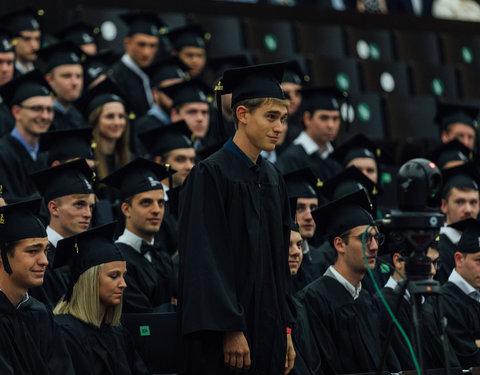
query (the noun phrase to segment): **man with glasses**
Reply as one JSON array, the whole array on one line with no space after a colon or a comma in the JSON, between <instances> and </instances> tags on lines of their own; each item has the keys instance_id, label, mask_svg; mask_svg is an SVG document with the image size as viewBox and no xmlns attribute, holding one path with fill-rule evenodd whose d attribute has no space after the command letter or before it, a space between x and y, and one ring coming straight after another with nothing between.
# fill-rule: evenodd
<instances>
[{"instance_id":1,"label":"man with glasses","mask_svg":"<svg viewBox=\"0 0 480 375\"><path fill-rule=\"evenodd\" d=\"M1 87L0 94L9 106L15 119L15 127L11 132L0 139L0 179L5 185L8 192L5 197L7 201L13 198L19 199L33 195L37 191L34 185L27 176L35 171L46 167L46 159L44 155L38 153L40 135L47 132L53 120L53 101L51 97L51 89L37 70L23 75Z\"/></svg>"}]
</instances>

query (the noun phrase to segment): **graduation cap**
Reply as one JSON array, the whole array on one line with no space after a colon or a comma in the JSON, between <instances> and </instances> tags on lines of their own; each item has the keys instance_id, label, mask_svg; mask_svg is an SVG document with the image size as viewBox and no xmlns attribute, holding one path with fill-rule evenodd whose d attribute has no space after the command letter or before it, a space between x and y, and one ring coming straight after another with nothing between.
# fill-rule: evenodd
<instances>
[{"instance_id":1,"label":"graduation cap","mask_svg":"<svg viewBox=\"0 0 480 375\"><path fill-rule=\"evenodd\" d=\"M316 225L316 229L319 233L328 235L329 238L333 238L355 227L365 225L373 225L374 222L371 213L373 207L364 188L360 189L355 192L335 200L313 211L312 215Z\"/></svg>"},{"instance_id":2,"label":"graduation cap","mask_svg":"<svg viewBox=\"0 0 480 375\"><path fill-rule=\"evenodd\" d=\"M13 36L8 30L2 27L0 27L0 53L3 53L14 52L14 48L12 44L11 45L11 40Z\"/></svg>"},{"instance_id":3,"label":"graduation cap","mask_svg":"<svg viewBox=\"0 0 480 375\"><path fill-rule=\"evenodd\" d=\"M305 72L297 58L296 60L292 60L288 62L285 68L283 76L282 83L287 82L296 84L301 85L308 84L311 79L309 75Z\"/></svg>"},{"instance_id":4,"label":"graduation cap","mask_svg":"<svg viewBox=\"0 0 480 375\"><path fill-rule=\"evenodd\" d=\"M312 112L316 110L340 110L340 106L339 102L346 98L346 92L340 92L337 88L333 86L329 86L323 87L316 86L314 87L306 87L301 89L300 92L302 95L302 102L303 110L306 111Z\"/></svg>"},{"instance_id":5,"label":"graduation cap","mask_svg":"<svg viewBox=\"0 0 480 375\"><path fill-rule=\"evenodd\" d=\"M122 20L128 27L127 36L131 36L138 33L141 34L145 34L155 36L159 36L165 33L167 29L167 25L155 14L151 12L132 12L134 13L123 14L119 16Z\"/></svg>"},{"instance_id":6,"label":"graduation cap","mask_svg":"<svg viewBox=\"0 0 480 375\"><path fill-rule=\"evenodd\" d=\"M64 41L59 43L48 46L39 50L37 55L45 62L46 68L46 72L49 72L56 67L62 65L81 64L86 60L86 56L77 45L69 41Z\"/></svg>"},{"instance_id":7,"label":"graduation cap","mask_svg":"<svg viewBox=\"0 0 480 375\"><path fill-rule=\"evenodd\" d=\"M242 67L253 65L253 55L248 51L244 51L246 52L240 54L223 56L210 58L209 57L208 64L212 69L214 73L215 78L222 77L225 71Z\"/></svg>"},{"instance_id":8,"label":"graduation cap","mask_svg":"<svg viewBox=\"0 0 480 375\"><path fill-rule=\"evenodd\" d=\"M194 102L212 103L213 99L212 95L213 91L208 85L201 80L197 79L192 79L192 80L179 83L162 89L162 91L172 99L175 107L182 105L182 104Z\"/></svg>"},{"instance_id":9,"label":"graduation cap","mask_svg":"<svg viewBox=\"0 0 480 375\"><path fill-rule=\"evenodd\" d=\"M354 159L357 158L369 158L374 160L377 164L385 159L388 154L379 146L362 134L357 134L336 148L331 157L338 161L344 167Z\"/></svg>"},{"instance_id":10,"label":"graduation cap","mask_svg":"<svg viewBox=\"0 0 480 375\"><path fill-rule=\"evenodd\" d=\"M177 172L168 167L161 165L143 158L138 158L120 168L100 181L102 183L117 188L120 192L121 198L124 200L137 194L148 191L163 189L161 181Z\"/></svg>"},{"instance_id":11,"label":"graduation cap","mask_svg":"<svg viewBox=\"0 0 480 375\"><path fill-rule=\"evenodd\" d=\"M474 162L471 162L458 166L442 170L444 183L442 190L442 198L445 198L452 188L459 188L470 189L474 190L479 191L480 177L480 173L479 168Z\"/></svg>"},{"instance_id":12,"label":"graduation cap","mask_svg":"<svg viewBox=\"0 0 480 375\"><path fill-rule=\"evenodd\" d=\"M301 198L317 198L318 194L316 190L317 182L317 178L314 174L310 168L302 168L283 175L286 185L287 193L288 197Z\"/></svg>"},{"instance_id":13,"label":"graduation cap","mask_svg":"<svg viewBox=\"0 0 480 375\"><path fill-rule=\"evenodd\" d=\"M80 47L80 46L88 44L96 43L96 38L99 33L100 29L92 26L80 21L66 27L60 30L54 34L59 40L67 41L71 42Z\"/></svg>"},{"instance_id":14,"label":"graduation cap","mask_svg":"<svg viewBox=\"0 0 480 375\"><path fill-rule=\"evenodd\" d=\"M139 134L139 138L143 143L151 156L161 156L172 150L183 148L194 148L191 139L192 134L184 120L167 125L162 125Z\"/></svg>"},{"instance_id":15,"label":"graduation cap","mask_svg":"<svg viewBox=\"0 0 480 375\"><path fill-rule=\"evenodd\" d=\"M4 250L6 244L29 238L43 238L47 237L46 230L40 219L36 216L39 212L42 199L37 199L24 201L0 207L0 246L1 256L4 266L6 272L10 274L12 273L8 260L6 252Z\"/></svg>"},{"instance_id":16,"label":"graduation cap","mask_svg":"<svg viewBox=\"0 0 480 375\"><path fill-rule=\"evenodd\" d=\"M463 253L475 253L480 252L480 221L473 218L469 218L453 223L448 226L456 229L462 233L461 237L456 247L456 251Z\"/></svg>"},{"instance_id":17,"label":"graduation cap","mask_svg":"<svg viewBox=\"0 0 480 375\"><path fill-rule=\"evenodd\" d=\"M206 49L206 41L210 39L211 35L205 32L201 26L197 24L194 24L172 30L168 32L167 36L169 40L172 45L174 50L179 51L185 47L196 47Z\"/></svg>"},{"instance_id":18,"label":"graduation cap","mask_svg":"<svg viewBox=\"0 0 480 375\"><path fill-rule=\"evenodd\" d=\"M479 114L479 110L478 106L469 105L460 102L442 101L437 101L437 110L434 122L440 127L440 131L444 131L450 125L456 123L461 123L471 127L476 130L478 129L478 124L477 119Z\"/></svg>"},{"instance_id":19,"label":"graduation cap","mask_svg":"<svg viewBox=\"0 0 480 375\"><path fill-rule=\"evenodd\" d=\"M153 64L144 70L150 78L150 86L153 87L157 86L160 83L165 80L179 78L183 80L190 80L189 69L177 56L172 56L165 59L159 61Z\"/></svg>"},{"instance_id":20,"label":"graduation cap","mask_svg":"<svg viewBox=\"0 0 480 375\"><path fill-rule=\"evenodd\" d=\"M375 183L362 173L359 169L354 166L351 166L323 183L321 190L321 192L325 197L331 201L351 193L360 189L364 189L368 194L371 199L379 193L378 189Z\"/></svg>"},{"instance_id":21,"label":"graduation cap","mask_svg":"<svg viewBox=\"0 0 480 375\"><path fill-rule=\"evenodd\" d=\"M463 143L456 139L454 139L447 143L441 145L433 150L427 154L426 159L431 160L438 165L440 169L443 169L445 165L449 162L454 161L461 161L465 163L474 160L474 154L472 150L464 145Z\"/></svg>"},{"instance_id":22,"label":"graduation cap","mask_svg":"<svg viewBox=\"0 0 480 375\"><path fill-rule=\"evenodd\" d=\"M95 55L87 55L83 66L84 76L84 87L86 88L101 75L103 74L107 75L111 65L118 59L118 55L114 51L110 49L100 51Z\"/></svg>"},{"instance_id":23,"label":"graduation cap","mask_svg":"<svg viewBox=\"0 0 480 375\"><path fill-rule=\"evenodd\" d=\"M77 158L94 159L92 147L95 146L92 142L93 136L91 127L86 128L70 129L54 131L41 134L39 144L39 152L48 151L48 165L51 165L55 161L59 161L61 162Z\"/></svg>"},{"instance_id":24,"label":"graduation cap","mask_svg":"<svg viewBox=\"0 0 480 375\"><path fill-rule=\"evenodd\" d=\"M33 71L23 74L0 87L0 95L8 106L18 105L31 97L42 96L51 96L53 93L51 88L45 80L42 74L37 70L33 70Z\"/></svg>"},{"instance_id":25,"label":"graduation cap","mask_svg":"<svg viewBox=\"0 0 480 375\"><path fill-rule=\"evenodd\" d=\"M120 251L113 241L116 226L116 222L100 226L61 240L57 244L57 248L53 267L56 268L66 265L70 265L70 277L69 284L63 300L70 301L75 283L79 280L80 275L92 267L102 264L117 261L123 261L125 260Z\"/></svg>"},{"instance_id":26,"label":"graduation cap","mask_svg":"<svg viewBox=\"0 0 480 375\"><path fill-rule=\"evenodd\" d=\"M122 103L126 108L126 103L118 86L109 78L108 78L92 88L86 91L74 104L80 112L84 115L87 120L92 112L97 108L107 103L114 102ZM127 113L127 108L124 109Z\"/></svg>"},{"instance_id":27,"label":"graduation cap","mask_svg":"<svg viewBox=\"0 0 480 375\"><path fill-rule=\"evenodd\" d=\"M44 12L42 9L36 10L30 7L25 7L8 14L7 14L2 17L2 24L6 27L16 36L20 36L20 31L35 31L40 29L39 17L43 16Z\"/></svg>"},{"instance_id":28,"label":"graduation cap","mask_svg":"<svg viewBox=\"0 0 480 375\"><path fill-rule=\"evenodd\" d=\"M44 198L46 203L56 198L74 194L90 194L94 193L92 185L93 172L84 159L80 159L39 171L30 175L38 190Z\"/></svg>"}]
</instances>

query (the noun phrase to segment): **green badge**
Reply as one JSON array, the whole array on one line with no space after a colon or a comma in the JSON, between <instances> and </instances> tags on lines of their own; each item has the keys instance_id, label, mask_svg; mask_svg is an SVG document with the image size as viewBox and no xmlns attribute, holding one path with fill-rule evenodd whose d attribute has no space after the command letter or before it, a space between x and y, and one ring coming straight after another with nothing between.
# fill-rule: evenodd
<instances>
[{"instance_id":1,"label":"green badge","mask_svg":"<svg viewBox=\"0 0 480 375\"><path fill-rule=\"evenodd\" d=\"M371 111L369 106L365 103L360 103L357 108L357 110L358 116L361 121L366 122L370 120L371 118Z\"/></svg>"},{"instance_id":2,"label":"green badge","mask_svg":"<svg viewBox=\"0 0 480 375\"><path fill-rule=\"evenodd\" d=\"M278 46L278 43L276 37L272 34L267 34L264 36L264 40L265 48L269 51L273 51L277 50Z\"/></svg>"},{"instance_id":3,"label":"green badge","mask_svg":"<svg viewBox=\"0 0 480 375\"><path fill-rule=\"evenodd\" d=\"M348 90L350 86L350 81L348 75L344 73L338 73L336 77L336 81L337 87L341 90Z\"/></svg>"},{"instance_id":4,"label":"green badge","mask_svg":"<svg viewBox=\"0 0 480 375\"><path fill-rule=\"evenodd\" d=\"M379 46L375 43L371 43L369 47L370 47L370 56L372 60L379 60L380 56L380 51Z\"/></svg>"},{"instance_id":5,"label":"green badge","mask_svg":"<svg viewBox=\"0 0 480 375\"><path fill-rule=\"evenodd\" d=\"M140 336L150 336L150 328L147 324L146 326L141 326L139 327L140 331Z\"/></svg>"},{"instance_id":6,"label":"green badge","mask_svg":"<svg viewBox=\"0 0 480 375\"><path fill-rule=\"evenodd\" d=\"M392 183L392 177L390 173L385 173L387 172L383 173L382 172L380 180L381 182L381 186Z\"/></svg>"},{"instance_id":7,"label":"green badge","mask_svg":"<svg viewBox=\"0 0 480 375\"><path fill-rule=\"evenodd\" d=\"M444 90L444 86L443 82L439 79L438 78L434 78L432 81L432 89L434 94L438 96L440 96L442 95Z\"/></svg>"},{"instance_id":8,"label":"green badge","mask_svg":"<svg viewBox=\"0 0 480 375\"><path fill-rule=\"evenodd\" d=\"M472 50L468 47L467 46L463 46L461 50L461 53L463 62L467 63L469 64L473 62L473 54Z\"/></svg>"},{"instance_id":9,"label":"green badge","mask_svg":"<svg viewBox=\"0 0 480 375\"><path fill-rule=\"evenodd\" d=\"M390 273L390 266L387 264L381 264L380 267L380 272L383 273Z\"/></svg>"}]
</instances>

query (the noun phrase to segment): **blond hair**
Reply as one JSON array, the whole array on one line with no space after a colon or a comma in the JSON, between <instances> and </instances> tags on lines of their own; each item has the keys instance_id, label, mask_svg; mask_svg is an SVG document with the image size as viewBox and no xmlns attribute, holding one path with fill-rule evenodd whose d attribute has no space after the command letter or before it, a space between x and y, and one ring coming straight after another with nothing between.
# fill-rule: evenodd
<instances>
[{"instance_id":1,"label":"blond hair","mask_svg":"<svg viewBox=\"0 0 480 375\"><path fill-rule=\"evenodd\" d=\"M78 319L86 323L99 327L101 322L98 321L100 312L99 287L99 280L100 272L104 264L100 264L92 267L81 274L77 282L75 283L70 301L66 301L62 298L53 311L54 315L65 314L70 314L74 316ZM117 305L107 307L103 321L106 324L113 326L119 326L122 310L122 302Z\"/></svg>"},{"instance_id":2,"label":"blond hair","mask_svg":"<svg viewBox=\"0 0 480 375\"><path fill-rule=\"evenodd\" d=\"M235 104L235 105L232 109L233 120L236 128L238 128L238 119L236 115L236 109L240 106L244 106L252 113L262 105L277 105L284 106L288 108L289 103L289 99L269 98L255 98L251 99L246 99L239 102Z\"/></svg>"}]
</instances>

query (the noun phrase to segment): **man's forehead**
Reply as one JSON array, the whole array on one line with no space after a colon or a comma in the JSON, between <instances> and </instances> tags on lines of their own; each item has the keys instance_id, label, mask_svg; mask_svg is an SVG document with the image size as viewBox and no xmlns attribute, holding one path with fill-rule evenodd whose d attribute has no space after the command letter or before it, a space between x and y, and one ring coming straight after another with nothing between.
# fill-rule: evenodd
<instances>
[{"instance_id":1,"label":"man's forehead","mask_svg":"<svg viewBox=\"0 0 480 375\"><path fill-rule=\"evenodd\" d=\"M22 104L25 105L53 105L53 99L49 96L33 96L24 100Z\"/></svg>"},{"instance_id":2,"label":"man's forehead","mask_svg":"<svg viewBox=\"0 0 480 375\"><path fill-rule=\"evenodd\" d=\"M163 189L157 189L155 190L151 190L135 194L134 199L138 201L138 200L147 199L163 199L164 195L164 193Z\"/></svg>"},{"instance_id":3,"label":"man's forehead","mask_svg":"<svg viewBox=\"0 0 480 375\"><path fill-rule=\"evenodd\" d=\"M18 241L18 245L21 246L27 247L40 246L44 246L48 244L48 238L46 237L40 237L38 238L26 238Z\"/></svg>"},{"instance_id":4,"label":"man's forehead","mask_svg":"<svg viewBox=\"0 0 480 375\"><path fill-rule=\"evenodd\" d=\"M351 229L351 234L353 235L362 234L368 227L368 232L371 233L376 233L378 232L378 228L376 226L362 225L360 226L358 226Z\"/></svg>"}]
</instances>

